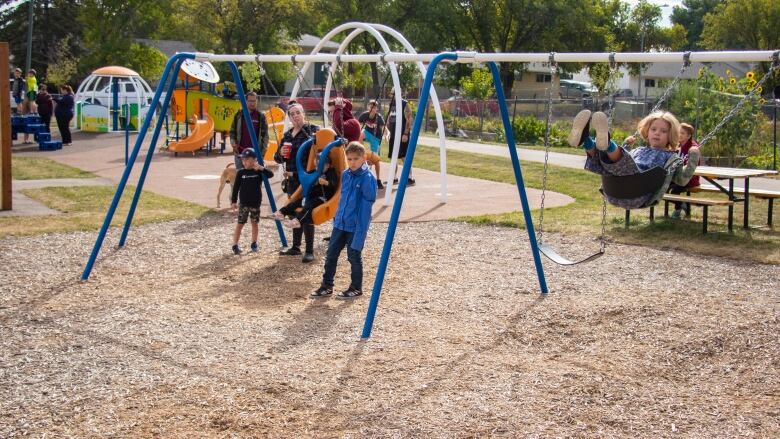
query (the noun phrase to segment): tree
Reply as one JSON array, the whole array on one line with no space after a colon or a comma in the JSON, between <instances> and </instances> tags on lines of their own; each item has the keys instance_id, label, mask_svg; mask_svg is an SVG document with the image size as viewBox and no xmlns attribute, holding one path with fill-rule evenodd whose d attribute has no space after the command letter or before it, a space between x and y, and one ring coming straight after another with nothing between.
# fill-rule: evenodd
<instances>
[{"instance_id":1,"label":"tree","mask_svg":"<svg viewBox=\"0 0 780 439\"><path fill-rule=\"evenodd\" d=\"M722 4L724 0L684 0L681 6L674 6L671 16L671 22L676 25L680 25L686 32L686 38L687 42L683 48L686 50L696 50L704 48L701 39L704 26L704 17L708 14L715 10L716 6Z\"/></svg>"},{"instance_id":2,"label":"tree","mask_svg":"<svg viewBox=\"0 0 780 439\"><path fill-rule=\"evenodd\" d=\"M775 0L741 0L739 1L730 1L720 4L715 10L704 18L703 42L705 48L712 49L743 50L749 49L758 50L773 50L780 47L780 3Z\"/></svg>"},{"instance_id":3,"label":"tree","mask_svg":"<svg viewBox=\"0 0 780 439\"><path fill-rule=\"evenodd\" d=\"M259 91L262 85L262 79L260 70L257 64L258 63L250 62L240 64L239 68L242 78L246 86L244 91ZM244 54L255 54L253 44L249 44Z\"/></svg>"},{"instance_id":4,"label":"tree","mask_svg":"<svg viewBox=\"0 0 780 439\"><path fill-rule=\"evenodd\" d=\"M52 47L50 57L49 55L50 62L47 69L46 79L39 83L45 83L47 82L56 86L69 83L72 81L77 72L78 62L78 58L71 53L70 49L71 45L70 41L71 37L66 37L65 39L58 41L54 47Z\"/></svg>"}]
</instances>

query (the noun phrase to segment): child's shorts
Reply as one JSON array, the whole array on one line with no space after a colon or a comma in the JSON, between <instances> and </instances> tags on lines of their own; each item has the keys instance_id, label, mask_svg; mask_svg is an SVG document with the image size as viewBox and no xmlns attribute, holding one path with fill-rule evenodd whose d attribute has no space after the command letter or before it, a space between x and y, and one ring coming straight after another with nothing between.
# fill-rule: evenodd
<instances>
[{"instance_id":1,"label":"child's shorts","mask_svg":"<svg viewBox=\"0 0 780 439\"><path fill-rule=\"evenodd\" d=\"M28 91L27 94L27 99L32 102L35 102L37 96L37 92L35 91Z\"/></svg>"},{"instance_id":2,"label":"child's shorts","mask_svg":"<svg viewBox=\"0 0 780 439\"><path fill-rule=\"evenodd\" d=\"M237 220L238 224L246 224L248 219L251 218L252 223L259 223L260 209L259 207L254 207L239 205L238 216Z\"/></svg>"},{"instance_id":3,"label":"child's shorts","mask_svg":"<svg viewBox=\"0 0 780 439\"><path fill-rule=\"evenodd\" d=\"M17 106L23 102L23 98L22 95L14 95L14 101Z\"/></svg>"}]
</instances>

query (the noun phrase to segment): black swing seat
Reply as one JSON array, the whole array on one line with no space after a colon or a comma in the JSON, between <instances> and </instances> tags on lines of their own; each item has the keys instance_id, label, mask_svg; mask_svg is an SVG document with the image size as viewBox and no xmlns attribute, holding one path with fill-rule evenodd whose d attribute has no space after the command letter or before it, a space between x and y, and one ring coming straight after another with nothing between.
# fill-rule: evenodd
<instances>
[{"instance_id":1,"label":"black swing seat","mask_svg":"<svg viewBox=\"0 0 780 439\"><path fill-rule=\"evenodd\" d=\"M623 199L632 199L657 192L663 185L667 176L667 171L661 167L655 167L640 173L630 175L622 176L602 175L602 193L612 198Z\"/></svg>"},{"instance_id":2,"label":"black swing seat","mask_svg":"<svg viewBox=\"0 0 780 439\"><path fill-rule=\"evenodd\" d=\"M539 250L542 254L553 262L557 264L566 266L589 262L594 260L604 255L604 251L600 251L581 260L576 261L572 261L564 257L559 254L551 247L545 244L540 243L538 246Z\"/></svg>"}]
</instances>

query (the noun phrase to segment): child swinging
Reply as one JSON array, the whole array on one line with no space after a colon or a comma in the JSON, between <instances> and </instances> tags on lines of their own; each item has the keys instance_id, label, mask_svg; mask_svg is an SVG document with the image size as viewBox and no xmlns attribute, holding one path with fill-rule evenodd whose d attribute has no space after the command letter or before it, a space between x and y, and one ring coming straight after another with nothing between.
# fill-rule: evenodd
<instances>
[{"instance_id":1,"label":"child swinging","mask_svg":"<svg viewBox=\"0 0 780 439\"><path fill-rule=\"evenodd\" d=\"M603 176L632 176L646 171L662 169L665 173L665 177L660 185L638 196L627 198L617 197L605 192L604 196L609 203L624 209L634 209L652 206L662 198L672 183L685 186L693 175L700 157L699 148L690 148L688 161L686 165L676 152L679 137L680 123L674 115L668 112L660 111L653 112L639 122L638 131L648 145L630 151L624 146L619 146L610 138L608 117L603 113L583 110L575 116L568 142L573 147L583 146L587 154L585 169ZM596 139L589 137L591 124L596 132Z\"/></svg>"}]
</instances>

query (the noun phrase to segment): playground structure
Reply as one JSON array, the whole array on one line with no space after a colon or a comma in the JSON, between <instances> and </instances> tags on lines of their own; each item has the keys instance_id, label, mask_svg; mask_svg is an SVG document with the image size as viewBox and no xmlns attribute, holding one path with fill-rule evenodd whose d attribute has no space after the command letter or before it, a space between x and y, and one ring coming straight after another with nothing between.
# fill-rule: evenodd
<instances>
[{"instance_id":1,"label":"playground structure","mask_svg":"<svg viewBox=\"0 0 780 439\"><path fill-rule=\"evenodd\" d=\"M53 141L47 127L42 122L40 116L36 115L18 115L11 117L11 136L12 140L17 140L19 134L33 134L34 140L38 142L40 151L49 151L62 149L62 141Z\"/></svg>"},{"instance_id":2,"label":"playground structure","mask_svg":"<svg viewBox=\"0 0 780 439\"><path fill-rule=\"evenodd\" d=\"M383 43L384 54L342 54L282 55L219 55L204 53L180 53L169 59L164 71L162 82L166 82L172 70L174 78L184 60L228 62L234 77L239 77L235 62L313 62L330 62L333 69L337 63L352 62L389 63L396 91L396 104L400 108L400 89L395 63L404 62L426 63L424 83L420 93L419 109L426 108L429 96L435 98L432 86L435 69L442 61L460 63L485 63L492 74L524 218L541 293L546 294L548 290L524 182L497 62L596 63L663 62L672 63L733 61L756 62L776 61L779 53L771 51L660 53L501 53L447 52L436 54L398 53L389 51L389 46ZM425 111L418 111L411 129L409 144L376 275L362 336L367 339L370 335L404 198ZM147 118L136 141L129 164L125 170L82 276L86 280L89 276L116 208L149 126ZM153 132L150 149L143 167L119 243L120 247L124 246L127 235L161 127L159 120ZM348 23L338 27L328 35L351 29L350 38L367 31L376 36L381 31L390 33L384 25L358 23ZM241 82L236 81L245 121L250 122ZM271 209L277 210L268 180L263 178ZM163 101L161 114L166 113L171 97L169 92ZM281 225L276 221L282 246L287 245ZM257 152L257 141L254 132L250 131L253 143ZM442 157L447 153L441 136ZM400 125L396 125L396 138L400 137ZM156 101L161 97L161 88L157 88ZM442 158L442 169L445 163Z\"/></svg>"},{"instance_id":3,"label":"playground structure","mask_svg":"<svg viewBox=\"0 0 780 439\"><path fill-rule=\"evenodd\" d=\"M89 132L113 132L125 130L137 131L157 101L152 99L153 93L147 82L136 72L128 68L117 66L107 66L95 70L79 85L76 95L76 109L75 120L76 128Z\"/></svg>"}]
</instances>

